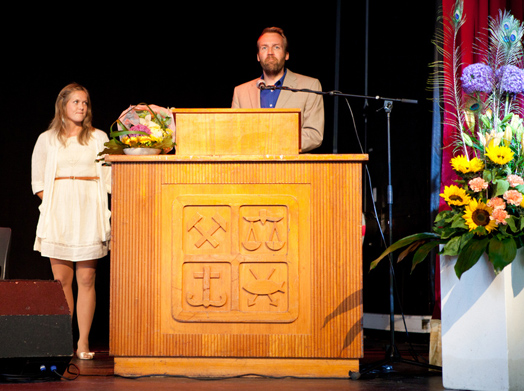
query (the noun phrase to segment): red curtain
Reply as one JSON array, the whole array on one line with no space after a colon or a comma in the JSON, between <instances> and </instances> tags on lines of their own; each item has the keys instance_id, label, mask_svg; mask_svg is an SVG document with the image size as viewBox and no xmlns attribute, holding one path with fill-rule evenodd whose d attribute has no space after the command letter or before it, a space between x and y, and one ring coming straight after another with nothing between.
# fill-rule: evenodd
<instances>
[{"instance_id":1,"label":"red curtain","mask_svg":"<svg viewBox=\"0 0 524 391\"><path fill-rule=\"evenodd\" d=\"M473 50L473 42L479 43L479 39L481 45L486 44L485 38L488 26L488 16L494 17L498 16L500 10L506 10L510 12L518 19L522 21L524 16L524 0L464 0L464 12L466 20L458 35L458 40L457 44L461 45L463 53L462 61L463 67L479 61ZM455 177L450 165L450 161L452 157L452 148L445 147L451 145L452 135L455 130L449 126L443 125L442 144L444 148L442 152L441 179L441 192L443 192L445 186L449 186ZM440 319L440 275L437 261L437 269L435 273L436 306L433 316ZM446 18L451 15L455 4L455 0L442 0L442 8L443 14ZM450 37L445 36L444 45L448 52L451 48L451 42ZM449 69L450 64L446 64L444 69ZM441 199L441 208L446 207ZM446 116L446 106L444 112L444 117ZM443 91L444 95L449 92ZM445 117L443 123L447 122ZM445 18L444 23L448 23Z\"/></svg>"}]
</instances>

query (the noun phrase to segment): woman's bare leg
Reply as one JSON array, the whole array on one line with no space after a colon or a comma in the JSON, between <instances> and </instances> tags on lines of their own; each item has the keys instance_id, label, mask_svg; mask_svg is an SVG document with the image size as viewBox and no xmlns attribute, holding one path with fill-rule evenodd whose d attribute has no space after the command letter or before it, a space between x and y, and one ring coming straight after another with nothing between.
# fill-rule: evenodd
<instances>
[{"instance_id":1,"label":"woman's bare leg","mask_svg":"<svg viewBox=\"0 0 524 391\"><path fill-rule=\"evenodd\" d=\"M74 299L73 294L72 285L74 274L74 267L73 262L69 261L60 260L51 258L50 261L54 279L60 281L64 292L71 316L72 318L74 311Z\"/></svg>"},{"instance_id":2,"label":"woman's bare leg","mask_svg":"<svg viewBox=\"0 0 524 391\"><path fill-rule=\"evenodd\" d=\"M77 307L77 316L79 331L78 352L89 352L89 335L94 315L96 304L95 279L96 275L97 260L92 260L88 261L76 262L76 276L78 288Z\"/></svg>"}]
</instances>

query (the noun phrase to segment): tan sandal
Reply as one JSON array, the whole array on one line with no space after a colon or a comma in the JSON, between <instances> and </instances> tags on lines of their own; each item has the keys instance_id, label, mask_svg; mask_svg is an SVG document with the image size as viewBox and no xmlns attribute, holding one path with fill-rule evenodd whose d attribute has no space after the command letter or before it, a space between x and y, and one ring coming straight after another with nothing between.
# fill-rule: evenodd
<instances>
[{"instance_id":1,"label":"tan sandal","mask_svg":"<svg viewBox=\"0 0 524 391\"><path fill-rule=\"evenodd\" d=\"M94 358L95 353L93 352L77 352L77 355L78 359L85 360L93 360Z\"/></svg>"}]
</instances>

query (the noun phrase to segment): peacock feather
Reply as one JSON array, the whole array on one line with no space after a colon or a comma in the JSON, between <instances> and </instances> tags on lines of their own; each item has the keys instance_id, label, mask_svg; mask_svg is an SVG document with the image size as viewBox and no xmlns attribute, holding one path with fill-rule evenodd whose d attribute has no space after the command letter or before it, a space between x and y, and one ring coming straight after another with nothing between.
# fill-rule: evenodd
<instances>
[{"instance_id":1,"label":"peacock feather","mask_svg":"<svg viewBox=\"0 0 524 391\"><path fill-rule=\"evenodd\" d=\"M521 22L508 12L499 11L499 18L490 18L489 24L489 28L491 40L490 45L492 52L492 57L495 61L494 65L499 67L503 65L523 65L517 63L522 57L522 39L524 31Z\"/></svg>"},{"instance_id":2,"label":"peacock feather","mask_svg":"<svg viewBox=\"0 0 524 391\"><path fill-rule=\"evenodd\" d=\"M463 1L456 1L454 8L453 13L452 23L455 25L454 28L455 31L458 31L464 22L464 20L463 15L464 17L463 8Z\"/></svg>"},{"instance_id":3,"label":"peacock feather","mask_svg":"<svg viewBox=\"0 0 524 391\"><path fill-rule=\"evenodd\" d=\"M501 127L504 119L513 112L519 112L519 100L511 96L511 94L504 94L504 88L506 87L502 81L506 77L510 77L511 69L515 67L522 68L522 59L523 55L522 40L524 29L522 23L507 11L500 11L497 18L490 17L488 25L489 35L489 41L487 53L485 53L485 61L491 68L495 70L497 79L496 91L487 98L486 105L493 111L493 127L495 132L502 131Z\"/></svg>"},{"instance_id":4,"label":"peacock feather","mask_svg":"<svg viewBox=\"0 0 524 391\"><path fill-rule=\"evenodd\" d=\"M489 128L494 134L502 132L512 114L519 112L522 99L517 99L518 92L511 93L512 83L524 83L519 74L524 65L522 39L524 35L524 25L507 11L499 11L498 18L489 17L487 34L481 34L473 49L482 61L463 68L463 50L458 38L459 31L466 21L464 11L463 0L457 0L448 17L444 20L442 32L434 42L443 60L432 64L437 71L432 76L439 81L438 86L442 88L441 105L446 114L444 124L457 130L453 135L452 145L455 153L460 152L469 160L472 153L476 154L479 145L473 145L477 139L479 127L486 128L486 113L491 121ZM482 89L478 84L483 80Z\"/></svg>"},{"instance_id":5,"label":"peacock feather","mask_svg":"<svg viewBox=\"0 0 524 391\"><path fill-rule=\"evenodd\" d=\"M462 90L460 80L460 72L462 64L462 46L459 42L458 37L459 30L465 23L463 0L457 0L451 13L444 17L439 18L444 28L435 37L434 43L442 59L431 64L434 70L431 76L430 81L442 91L441 98L441 109L445 110L448 114L444 119L443 123L459 130L456 139L453 143L454 149L462 148L465 156L469 156L467 145L469 141L466 124L471 123L471 116L467 116L463 109L462 98Z\"/></svg>"}]
</instances>

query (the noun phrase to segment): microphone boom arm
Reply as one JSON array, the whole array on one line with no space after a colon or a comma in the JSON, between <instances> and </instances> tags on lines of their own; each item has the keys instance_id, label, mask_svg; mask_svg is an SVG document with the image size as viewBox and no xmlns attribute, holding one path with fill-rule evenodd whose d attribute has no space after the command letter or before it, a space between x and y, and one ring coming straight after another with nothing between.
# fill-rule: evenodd
<instances>
[{"instance_id":1,"label":"microphone boom arm","mask_svg":"<svg viewBox=\"0 0 524 391\"><path fill-rule=\"evenodd\" d=\"M264 85L259 87L261 89L278 90L283 90L295 92L301 92L312 93L320 95L338 96L347 97L352 97L377 100L390 101L402 102L403 103L417 104L419 101L411 99L395 98L389 98L378 96L370 96L350 94L343 93L339 91L319 91L307 89L297 89L285 86L278 87L273 85L267 86Z\"/></svg>"}]
</instances>

